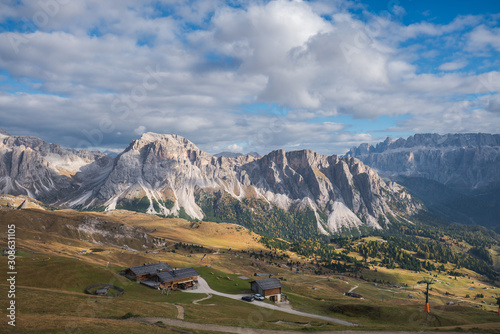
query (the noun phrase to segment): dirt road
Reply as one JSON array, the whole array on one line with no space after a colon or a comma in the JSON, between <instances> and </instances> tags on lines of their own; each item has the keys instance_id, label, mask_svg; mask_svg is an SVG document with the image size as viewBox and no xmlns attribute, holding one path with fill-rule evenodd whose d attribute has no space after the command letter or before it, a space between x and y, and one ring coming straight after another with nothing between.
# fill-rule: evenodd
<instances>
[{"instance_id":1,"label":"dirt road","mask_svg":"<svg viewBox=\"0 0 500 334\"><path fill-rule=\"evenodd\" d=\"M272 305L256 301L252 303L257 306L265 308L279 311L301 316L327 321L347 326L357 326L357 324L331 317L323 316L299 311L289 308L281 307L277 305ZM198 288L191 290L184 290L184 292L191 293L204 293L226 297L246 303L246 302L241 300L241 297L246 295L244 294L228 294L219 292L214 290L209 287L208 283L204 279L200 277L198 283Z\"/></svg>"}]
</instances>

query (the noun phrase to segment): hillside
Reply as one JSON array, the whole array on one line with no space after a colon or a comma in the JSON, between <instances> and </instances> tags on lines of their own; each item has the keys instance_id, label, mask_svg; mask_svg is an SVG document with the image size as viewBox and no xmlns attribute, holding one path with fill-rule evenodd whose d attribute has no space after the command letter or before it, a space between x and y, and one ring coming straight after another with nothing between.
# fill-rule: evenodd
<instances>
[{"instance_id":1,"label":"hillside","mask_svg":"<svg viewBox=\"0 0 500 334\"><path fill-rule=\"evenodd\" d=\"M381 231L379 236L359 238L338 238L324 242L292 242L259 236L238 225L206 222L191 222L181 219L162 218L146 214L123 211L105 213L79 212L71 210L47 211L36 209L14 209L3 206L0 210L1 225L16 223L16 237L18 244L17 298L23 321L18 323L25 333L41 333L62 328L70 322L83 328L83 332L101 332L106 328L119 330L124 315L157 317L171 319L179 316L179 308L183 309L185 321L207 324L221 324L240 327L299 330L305 327L315 330L340 330L344 327L332 323L294 316L278 311L262 311L255 302L251 304L215 296L197 304L192 302L208 297L204 294L186 294L177 290L167 296L157 291L127 280L118 273L125 268L147 262L166 262L177 267L194 266L213 289L227 293L248 293L250 277L255 273L269 273L281 278L292 307L301 311L344 319L375 330L415 330L471 328L475 331L500 332L494 304L498 283L470 269L484 255L470 250L483 247L497 264L499 238L486 229L466 229L450 226L447 230L418 223L414 228L408 225L395 225L393 229ZM97 282L109 282L125 289L124 295L118 298L104 299L83 294L84 287ZM416 282L431 275L436 281L431 292L431 316L422 316L424 286ZM154 333L158 326L138 327L131 322L130 332L145 330ZM342 294L352 290L366 298L359 300ZM259 321L246 321L248 314L259 314ZM475 258L476 262L464 262L460 254ZM410 267L416 260L421 264L419 268ZM1 239L4 246L6 234L2 231ZM0 290L6 290L5 284L0 284Z\"/></svg>"}]
</instances>

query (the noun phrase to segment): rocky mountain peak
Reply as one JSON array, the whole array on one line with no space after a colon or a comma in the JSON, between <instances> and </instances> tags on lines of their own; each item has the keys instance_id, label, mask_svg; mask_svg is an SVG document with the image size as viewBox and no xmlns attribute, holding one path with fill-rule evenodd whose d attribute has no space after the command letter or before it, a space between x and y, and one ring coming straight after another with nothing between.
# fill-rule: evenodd
<instances>
[{"instance_id":1,"label":"rocky mountain peak","mask_svg":"<svg viewBox=\"0 0 500 334\"><path fill-rule=\"evenodd\" d=\"M308 150L291 151L277 150L259 158L248 155L233 157L216 157L203 151L186 138L173 134L145 133L138 139L131 142L127 149L114 158L85 151L77 151L46 143L36 137L5 137L0 144L9 147L10 153L0 147L0 189L5 193L28 194L55 205L88 209L99 207L107 210L124 209L163 215L187 215L192 218L201 219L211 217L237 223L241 220L255 215L256 223L266 225L269 212L284 212L294 209L295 224L310 223L309 227L326 234L365 227L380 228L389 221L395 207L403 207L408 214L421 209L402 188L390 187L371 169L355 158L343 158L335 155L327 156Z\"/></svg>"},{"instance_id":2,"label":"rocky mountain peak","mask_svg":"<svg viewBox=\"0 0 500 334\"><path fill-rule=\"evenodd\" d=\"M129 149L140 150L144 147L162 147L174 150L183 149L199 149L191 142L187 139L179 135L175 134L160 134L149 132L143 134L139 139L135 140L130 144Z\"/></svg>"},{"instance_id":3,"label":"rocky mountain peak","mask_svg":"<svg viewBox=\"0 0 500 334\"><path fill-rule=\"evenodd\" d=\"M146 132L148 133L144 133L138 141L146 143L158 142L167 143L171 145L181 146L192 145L194 146L194 144L184 137L181 136L176 134L161 134L150 132Z\"/></svg>"},{"instance_id":4,"label":"rocky mountain peak","mask_svg":"<svg viewBox=\"0 0 500 334\"><path fill-rule=\"evenodd\" d=\"M500 185L500 140L500 135L496 134L472 133L464 134L416 134L405 139L401 138L394 140L386 140L376 145L363 144L350 150L346 156L356 157L371 167L388 176L395 176L400 175L421 177L442 183L453 188L467 191L493 185Z\"/></svg>"},{"instance_id":5,"label":"rocky mountain peak","mask_svg":"<svg viewBox=\"0 0 500 334\"><path fill-rule=\"evenodd\" d=\"M177 134L160 134L149 132L143 134L140 139L134 140L118 159L123 159L122 155L138 154L142 157L142 161L151 164L161 161L167 161L171 160L194 163L197 162L206 162L212 160L213 156L201 150L193 143L187 139Z\"/></svg>"}]
</instances>

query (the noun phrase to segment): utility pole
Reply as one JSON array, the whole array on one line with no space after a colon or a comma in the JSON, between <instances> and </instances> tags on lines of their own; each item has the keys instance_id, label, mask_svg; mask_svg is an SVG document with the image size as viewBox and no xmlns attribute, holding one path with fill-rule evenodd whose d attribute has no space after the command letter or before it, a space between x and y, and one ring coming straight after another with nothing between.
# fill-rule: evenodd
<instances>
[{"instance_id":1,"label":"utility pole","mask_svg":"<svg viewBox=\"0 0 500 334\"><path fill-rule=\"evenodd\" d=\"M429 313L430 313L429 300L429 285L434 283L432 278L424 278L424 280L418 282L418 284L426 284L427 288L426 289L426 301L425 305L424 312Z\"/></svg>"}]
</instances>

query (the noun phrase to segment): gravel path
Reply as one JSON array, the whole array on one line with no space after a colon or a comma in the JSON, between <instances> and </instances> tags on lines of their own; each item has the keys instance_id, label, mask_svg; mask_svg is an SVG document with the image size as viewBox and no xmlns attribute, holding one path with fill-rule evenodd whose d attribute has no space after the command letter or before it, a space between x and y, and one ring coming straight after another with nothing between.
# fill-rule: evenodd
<instances>
[{"instance_id":1,"label":"gravel path","mask_svg":"<svg viewBox=\"0 0 500 334\"><path fill-rule=\"evenodd\" d=\"M213 297L213 295L211 294L207 294L207 297L205 297L201 299L193 301L192 303L197 305L199 302L207 300ZM208 305L216 305L214 304L205 304Z\"/></svg>"},{"instance_id":2,"label":"gravel path","mask_svg":"<svg viewBox=\"0 0 500 334\"><path fill-rule=\"evenodd\" d=\"M327 321L347 326L357 326L359 325L350 322L331 317L323 316L299 311L288 308L281 307L277 305L272 305L256 301L252 303L257 306L265 308L279 311L301 316ZM219 292L214 290L209 287L208 283L204 279L200 277L198 281L198 288L191 290L183 290L184 292L189 293L203 293L222 296L228 298L236 300L240 300L242 302L246 302L241 300L242 296L249 295L247 294L228 294Z\"/></svg>"},{"instance_id":3,"label":"gravel path","mask_svg":"<svg viewBox=\"0 0 500 334\"><path fill-rule=\"evenodd\" d=\"M185 313L184 309L181 305L175 304L174 305L177 309L177 319L182 320L184 319L184 315Z\"/></svg>"}]
</instances>

